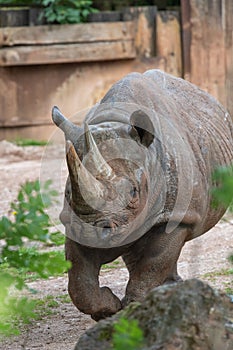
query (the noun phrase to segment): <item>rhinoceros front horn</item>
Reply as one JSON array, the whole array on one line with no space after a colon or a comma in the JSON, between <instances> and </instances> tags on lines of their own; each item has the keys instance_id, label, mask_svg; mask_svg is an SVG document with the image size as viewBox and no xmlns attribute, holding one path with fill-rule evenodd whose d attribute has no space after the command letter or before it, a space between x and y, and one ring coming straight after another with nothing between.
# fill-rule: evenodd
<instances>
[{"instance_id":1,"label":"rhinoceros front horn","mask_svg":"<svg viewBox=\"0 0 233 350\"><path fill-rule=\"evenodd\" d=\"M71 140L74 144L78 136L81 132L81 128L80 128L74 124L64 116L61 112L58 107L54 106L52 110L52 118L54 123L64 132L66 140Z\"/></svg>"},{"instance_id":2,"label":"rhinoceros front horn","mask_svg":"<svg viewBox=\"0 0 233 350\"><path fill-rule=\"evenodd\" d=\"M85 139L86 153L90 152L89 156L87 157L91 157L93 169L95 172L97 174L104 178L110 179L114 177L114 175L115 175L113 170L108 164L101 154L98 148L94 139L87 123L85 123Z\"/></svg>"},{"instance_id":3,"label":"rhinoceros front horn","mask_svg":"<svg viewBox=\"0 0 233 350\"><path fill-rule=\"evenodd\" d=\"M71 181L72 192L72 196L75 201L77 195L78 196L80 192L87 204L91 205L92 202L103 198L104 187L85 167L82 163L78 156L72 143L69 139L66 143L66 155L68 168Z\"/></svg>"}]
</instances>

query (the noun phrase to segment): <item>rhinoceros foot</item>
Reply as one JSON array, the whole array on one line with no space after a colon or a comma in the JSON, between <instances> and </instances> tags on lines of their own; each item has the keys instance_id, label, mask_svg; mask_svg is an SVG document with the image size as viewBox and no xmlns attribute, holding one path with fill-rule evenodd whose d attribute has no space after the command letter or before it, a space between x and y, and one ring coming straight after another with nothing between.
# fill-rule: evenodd
<instances>
[{"instance_id":1,"label":"rhinoceros foot","mask_svg":"<svg viewBox=\"0 0 233 350\"><path fill-rule=\"evenodd\" d=\"M164 281L163 285L167 285L176 283L180 283L184 281L183 280L177 273L176 275L172 275L170 276ZM122 308L124 308L130 304L132 302L138 301L138 298L135 297L131 295L127 295L121 300ZM154 288L158 288L160 286L158 286Z\"/></svg>"},{"instance_id":2,"label":"rhinoceros foot","mask_svg":"<svg viewBox=\"0 0 233 350\"><path fill-rule=\"evenodd\" d=\"M91 314L91 318L95 320L96 321L98 321L107 317L111 316L123 308L120 300L113 294L110 288L106 287L102 287L101 289L100 287L101 297L104 306L100 305L100 307L98 310L98 305L95 306L97 306L97 310L93 313Z\"/></svg>"}]
</instances>

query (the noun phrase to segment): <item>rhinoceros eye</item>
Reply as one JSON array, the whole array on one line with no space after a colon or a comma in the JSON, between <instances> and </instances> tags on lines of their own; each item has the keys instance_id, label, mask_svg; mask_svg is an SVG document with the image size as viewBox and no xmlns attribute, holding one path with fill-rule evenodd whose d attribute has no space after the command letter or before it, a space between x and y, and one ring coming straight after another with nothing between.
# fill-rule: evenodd
<instances>
[{"instance_id":1,"label":"rhinoceros eye","mask_svg":"<svg viewBox=\"0 0 233 350\"><path fill-rule=\"evenodd\" d=\"M136 187L134 187L130 190L130 194L132 198L136 198L137 196L137 192L138 192Z\"/></svg>"},{"instance_id":2,"label":"rhinoceros eye","mask_svg":"<svg viewBox=\"0 0 233 350\"><path fill-rule=\"evenodd\" d=\"M139 202L138 190L137 187L132 187L129 193L130 193L131 198L127 206L127 208L131 210L133 209L133 210L138 208Z\"/></svg>"}]
</instances>

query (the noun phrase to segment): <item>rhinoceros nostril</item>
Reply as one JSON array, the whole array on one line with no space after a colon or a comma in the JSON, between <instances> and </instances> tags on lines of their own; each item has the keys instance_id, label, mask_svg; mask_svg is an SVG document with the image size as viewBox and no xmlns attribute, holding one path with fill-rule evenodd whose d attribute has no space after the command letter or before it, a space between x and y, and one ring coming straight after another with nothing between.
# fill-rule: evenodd
<instances>
[{"instance_id":1,"label":"rhinoceros nostril","mask_svg":"<svg viewBox=\"0 0 233 350\"><path fill-rule=\"evenodd\" d=\"M98 228L97 233L100 239L104 240L109 239L112 235L114 228L111 224L111 221L103 220L101 221L95 222L95 226Z\"/></svg>"},{"instance_id":2,"label":"rhinoceros nostril","mask_svg":"<svg viewBox=\"0 0 233 350\"><path fill-rule=\"evenodd\" d=\"M101 236L102 234L102 239L110 238L108 237L111 235L112 229L108 227L103 227L102 232Z\"/></svg>"},{"instance_id":3,"label":"rhinoceros nostril","mask_svg":"<svg viewBox=\"0 0 233 350\"><path fill-rule=\"evenodd\" d=\"M111 230L115 228L117 226L113 221L109 220L103 220L95 222L95 224L94 225L98 227L100 227L104 229L108 229Z\"/></svg>"}]
</instances>

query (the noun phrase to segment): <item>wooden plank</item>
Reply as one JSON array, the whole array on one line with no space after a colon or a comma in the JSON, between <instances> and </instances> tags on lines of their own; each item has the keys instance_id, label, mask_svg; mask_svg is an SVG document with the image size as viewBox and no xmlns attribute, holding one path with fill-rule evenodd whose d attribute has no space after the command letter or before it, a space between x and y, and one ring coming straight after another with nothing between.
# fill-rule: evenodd
<instances>
[{"instance_id":1,"label":"wooden plank","mask_svg":"<svg viewBox=\"0 0 233 350\"><path fill-rule=\"evenodd\" d=\"M129 21L127 22L97 23L91 23L68 25L47 25L30 27L0 28L0 46L29 45L38 45L68 43L86 43L102 41L132 40L134 36L134 23Z\"/></svg>"},{"instance_id":2,"label":"wooden plank","mask_svg":"<svg viewBox=\"0 0 233 350\"><path fill-rule=\"evenodd\" d=\"M178 11L158 11L156 19L156 52L158 56L165 58L166 62L166 66L165 70L169 73L180 77L182 74L182 66L181 47L180 26L179 15Z\"/></svg>"},{"instance_id":3,"label":"wooden plank","mask_svg":"<svg viewBox=\"0 0 233 350\"><path fill-rule=\"evenodd\" d=\"M190 80L190 70L191 72L190 63L190 55L191 37L191 33L190 12L190 2L187 0L181 0L181 15L182 35L182 48L183 68L183 75L184 79Z\"/></svg>"},{"instance_id":4,"label":"wooden plank","mask_svg":"<svg viewBox=\"0 0 233 350\"><path fill-rule=\"evenodd\" d=\"M131 59L136 57L134 42L131 40L126 41L120 40L122 41L105 42L82 44L47 45L41 46L22 46L10 48L4 48L0 50L0 66L13 66L26 65L47 64L51 64L75 62L85 62L102 61L124 59Z\"/></svg>"},{"instance_id":5,"label":"wooden plank","mask_svg":"<svg viewBox=\"0 0 233 350\"><path fill-rule=\"evenodd\" d=\"M226 105L233 119L233 116L233 83L233 4L232 0L225 0L224 6L225 4L224 12L226 17L225 26L225 32L226 52Z\"/></svg>"},{"instance_id":6,"label":"wooden plank","mask_svg":"<svg viewBox=\"0 0 233 350\"><path fill-rule=\"evenodd\" d=\"M214 96L221 101L223 105L226 105L225 80L226 80L225 63L225 35L222 14L222 0L189 0L190 2L191 43L190 52L190 81L194 83Z\"/></svg>"},{"instance_id":7,"label":"wooden plank","mask_svg":"<svg viewBox=\"0 0 233 350\"><path fill-rule=\"evenodd\" d=\"M54 125L50 124L48 125L44 123L44 124L34 126L31 124L28 126L21 126L20 128L16 125L13 126L15 127L1 127L0 130L0 140L4 140L13 141L20 138L25 138L38 140L45 141L50 139L52 134L53 135L54 135L53 139L53 143L62 143L64 140L64 136L60 133L54 133L55 129Z\"/></svg>"}]
</instances>

